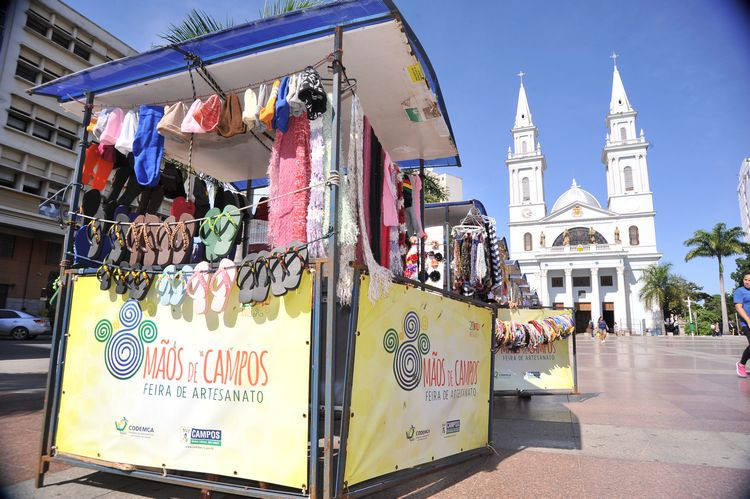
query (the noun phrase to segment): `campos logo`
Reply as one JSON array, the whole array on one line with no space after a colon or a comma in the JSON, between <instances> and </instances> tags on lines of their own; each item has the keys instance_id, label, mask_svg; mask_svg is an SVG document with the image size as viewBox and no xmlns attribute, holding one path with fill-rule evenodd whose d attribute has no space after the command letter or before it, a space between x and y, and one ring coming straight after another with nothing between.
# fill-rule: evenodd
<instances>
[{"instance_id":1,"label":"campos logo","mask_svg":"<svg viewBox=\"0 0 750 499\"><path fill-rule=\"evenodd\" d=\"M112 376L118 379L129 379L140 369L144 356L144 343L152 343L157 338L157 328L155 322L148 320L142 320L142 311L138 300L130 299L123 304L119 312L119 321L123 328L113 334L113 325L108 319L101 320L96 324L94 333L96 340L105 344L105 365Z\"/></svg>"},{"instance_id":2,"label":"campos logo","mask_svg":"<svg viewBox=\"0 0 750 499\"><path fill-rule=\"evenodd\" d=\"M406 434L406 438L410 441L418 440L422 440L428 438L430 431L429 429L416 430L412 424L409 429L405 432Z\"/></svg>"},{"instance_id":3,"label":"campos logo","mask_svg":"<svg viewBox=\"0 0 750 499\"><path fill-rule=\"evenodd\" d=\"M406 391L411 391L420 384L422 373L422 356L427 354L430 350L430 344L429 337L424 333L420 333L421 329L420 319L416 312L410 311L404 316L403 327L405 341L399 345L399 334L392 328L388 329L384 336L383 343L385 350L389 353L394 353L393 368L394 377L401 388Z\"/></svg>"},{"instance_id":4,"label":"campos logo","mask_svg":"<svg viewBox=\"0 0 750 499\"><path fill-rule=\"evenodd\" d=\"M192 445L222 446L222 430L190 428L184 427L181 429L182 435L182 439L184 443Z\"/></svg>"}]
</instances>

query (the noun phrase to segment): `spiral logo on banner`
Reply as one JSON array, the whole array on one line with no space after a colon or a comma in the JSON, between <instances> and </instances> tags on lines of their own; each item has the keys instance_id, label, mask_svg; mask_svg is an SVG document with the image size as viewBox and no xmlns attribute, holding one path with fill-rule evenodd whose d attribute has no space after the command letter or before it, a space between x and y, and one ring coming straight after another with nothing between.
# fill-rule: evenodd
<instances>
[{"instance_id":1,"label":"spiral logo on banner","mask_svg":"<svg viewBox=\"0 0 750 499\"><path fill-rule=\"evenodd\" d=\"M410 391L416 388L420 383L422 374L422 356L427 354L430 349L429 337L424 333L420 333L421 329L420 319L416 312L410 311L404 316L403 325L404 340L401 344L399 334L392 328L388 329L385 334L383 340L384 349L389 353L394 353L393 370L394 376L399 386L406 391Z\"/></svg>"},{"instance_id":2,"label":"spiral logo on banner","mask_svg":"<svg viewBox=\"0 0 750 499\"><path fill-rule=\"evenodd\" d=\"M122 328L113 334L113 325L108 319L101 319L94 328L94 335L97 341L105 343L105 349L104 354L106 367L112 376L118 379L129 379L139 370L143 361L145 348L144 343L152 343L156 338L158 333L156 325L152 320L142 320L143 314L138 300L131 299L125 302L119 310L119 320Z\"/></svg>"}]
</instances>

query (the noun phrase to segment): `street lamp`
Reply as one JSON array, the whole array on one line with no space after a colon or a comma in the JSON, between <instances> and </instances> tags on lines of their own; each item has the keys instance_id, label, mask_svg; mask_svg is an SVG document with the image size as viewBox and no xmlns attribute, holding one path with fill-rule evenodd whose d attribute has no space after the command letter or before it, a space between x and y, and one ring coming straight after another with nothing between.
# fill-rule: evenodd
<instances>
[{"instance_id":1,"label":"street lamp","mask_svg":"<svg viewBox=\"0 0 750 499\"><path fill-rule=\"evenodd\" d=\"M691 306L691 299L689 295L688 295L687 299L689 314L690 326L691 336L695 336L695 331L697 328L697 324L693 323L693 318Z\"/></svg>"}]
</instances>

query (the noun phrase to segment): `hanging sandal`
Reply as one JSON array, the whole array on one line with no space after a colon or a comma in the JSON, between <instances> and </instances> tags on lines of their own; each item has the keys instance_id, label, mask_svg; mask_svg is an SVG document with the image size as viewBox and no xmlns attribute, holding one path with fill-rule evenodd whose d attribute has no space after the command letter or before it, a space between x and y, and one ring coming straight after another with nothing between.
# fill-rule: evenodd
<instances>
[{"instance_id":1,"label":"hanging sandal","mask_svg":"<svg viewBox=\"0 0 750 499\"><path fill-rule=\"evenodd\" d=\"M214 273L211 279L209 288L213 296L211 303L211 310L217 313L221 312L226 308L232 288L237 272L233 261L228 259L221 259L218 269Z\"/></svg>"},{"instance_id":2,"label":"hanging sandal","mask_svg":"<svg viewBox=\"0 0 750 499\"><path fill-rule=\"evenodd\" d=\"M112 284L112 275L113 271L105 262L97 271L96 276L100 283L100 289L104 291L109 290Z\"/></svg>"},{"instance_id":3,"label":"hanging sandal","mask_svg":"<svg viewBox=\"0 0 750 499\"><path fill-rule=\"evenodd\" d=\"M239 301L244 304L252 302L255 289L257 285L257 280L256 261L258 254L256 253L252 253L245 257L242 261L238 268L236 283L239 289Z\"/></svg>"},{"instance_id":4,"label":"hanging sandal","mask_svg":"<svg viewBox=\"0 0 750 499\"><path fill-rule=\"evenodd\" d=\"M203 260L194 267L191 277L187 281L186 294L193 299L193 311L197 314L205 314L207 311L207 302L209 299L209 282L207 278L208 272L210 268L209 262Z\"/></svg>"},{"instance_id":5,"label":"hanging sandal","mask_svg":"<svg viewBox=\"0 0 750 499\"><path fill-rule=\"evenodd\" d=\"M108 236L111 248L107 261L112 264L116 265L129 258L129 253L127 245L125 233L123 230L123 225L129 224L130 221L128 215L120 213L116 215L115 220L116 223L111 225L108 231Z\"/></svg>"},{"instance_id":6,"label":"hanging sandal","mask_svg":"<svg viewBox=\"0 0 750 499\"><path fill-rule=\"evenodd\" d=\"M218 257L223 257L229 254L234 247L236 236L239 231L242 215L235 205L226 205L225 207L214 223L214 230L217 236L217 240L213 247L214 254Z\"/></svg>"},{"instance_id":7,"label":"hanging sandal","mask_svg":"<svg viewBox=\"0 0 750 499\"><path fill-rule=\"evenodd\" d=\"M156 241L158 229L161 227L158 225L160 221L158 216L150 214L144 215L144 224L141 233L143 243L143 265L149 267L155 265L158 258L159 248Z\"/></svg>"},{"instance_id":8,"label":"hanging sandal","mask_svg":"<svg viewBox=\"0 0 750 499\"><path fill-rule=\"evenodd\" d=\"M260 251L255 262L256 276L256 286L254 287L253 298L253 302L264 302L268 296L271 284L270 261L269 262L270 254L266 251Z\"/></svg>"},{"instance_id":9,"label":"hanging sandal","mask_svg":"<svg viewBox=\"0 0 750 499\"><path fill-rule=\"evenodd\" d=\"M174 217L170 216L156 229L155 244L158 249L158 255L156 261L157 265L163 266L173 263L173 255L172 242L174 238L173 232L177 226L173 223L177 221Z\"/></svg>"},{"instance_id":10,"label":"hanging sandal","mask_svg":"<svg viewBox=\"0 0 750 499\"><path fill-rule=\"evenodd\" d=\"M169 305L171 301L172 283L176 269L174 265L168 265L156 279L156 289L159 296L159 303L164 306Z\"/></svg>"},{"instance_id":11,"label":"hanging sandal","mask_svg":"<svg viewBox=\"0 0 750 499\"><path fill-rule=\"evenodd\" d=\"M193 244L193 236L196 224L192 219L192 215L184 212L178 219L178 223L172 227L170 246L172 253L172 262L176 264L185 263L189 262L192 254Z\"/></svg>"},{"instance_id":12,"label":"hanging sandal","mask_svg":"<svg viewBox=\"0 0 750 499\"><path fill-rule=\"evenodd\" d=\"M115 293L122 295L126 293L128 289L128 283L127 281L129 277L130 269L127 263L123 262L118 266L120 267L115 267L112 271L112 279L115 285Z\"/></svg>"},{"instance_id":13,"label":"hanging sandal","mask_svg":"<svg viewBox=\"0 0 750 499\"><path fill-rule=\"evenodd\" d=\"M273 250L269 259L270 269L270 287L271 293L275 296L282 296L288 291L284 285L284 281L287 277L289 273L285 259L285 248L278 248Z\"/></svg>"},{"instance_id":14,"label":"hanging sandal","mask_svg":"<svg viewBox=\"0 0 750 499\"><path fill-rule=\"evenodd\" d=\"M130 278L128 282L129 286L129 294L130 298L141 301L146 298L146 296L152 283L152 280L148 273L137 264L130 272Z\"/></svg>"},{"instance_id":15,"label":"hanging sandal","mask_svg":"<svg viewBox=\"0 0 750 499\"><path fill-rule=\"evenodd\" d=\"M215 227L218 219L222 212L217 208L212 208L206 213L205 218L202 222L199 231L199 235L206 249L206 259L213 261L216 257L214 250L215 245L219 240Z\"/></svg>"},{"instance_id":16,"label":"hanging sandal","mask_svg":"<svg viewBox=\"0 0 750 499\"><path fill-rule=\"evenodd\" d=\"M289 246L284 256L284 260L287 272L286 277L283 278L283 285L287 291L293 290L297 288L301 280L302 274L307 264L308 253L307 246L303 246L303 244L297 241L293 241Z\"/></svg>"},{"instance_id":17,"label":"hanging sandal","mask_svg":"<svg viewBox=\"0 0 750 499\"><path fill-rule=\"evenodd\" d=\"M126 245L130 254L129 262L131 266L138 264L142 261L144 244L143 241L142 232L145 228L144 223L145 219L144 215L138 215L131 223L126 234Z\"/></svg>"},{"instance_id":18,"label":"hanging sandal","mask_svg":"<svg viewBox=\"0 0 750 499\"><path fill-rule=\"evenodd\" d=\"M187 282L193 271L193 267L186 265L175 274L172 280L172 290L170 296L170 305L175 306L179 306L183 301L186 295L187 286Z\"/></svg>"}]
</instances>

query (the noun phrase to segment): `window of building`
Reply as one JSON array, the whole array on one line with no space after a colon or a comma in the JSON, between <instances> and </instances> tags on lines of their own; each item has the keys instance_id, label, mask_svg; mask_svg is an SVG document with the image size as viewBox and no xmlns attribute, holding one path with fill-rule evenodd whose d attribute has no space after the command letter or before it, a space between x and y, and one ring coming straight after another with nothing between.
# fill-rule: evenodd
<instances>
[{"instance_id":1,"label":"window of building","mask_svg":"<svg viewBox=\"0 0 750 499\"><path fill-rule=\"evenodd\" d=\"M604 287L607 286L613 286L613 277L610 275L604 275L600 276L600 286Z\"/></svg>"},{"instance_id":2,"label":"window of building","mask_svg":"<svg viewBox=\"0 0 750 499\"><path fill-rule=\"evenodd\" d=\"M639 232L637 226L630 226L629 229L629 233L630 245L639 245Z\"/></svg>"},{"instance_id":3,"label":"window of building","mask_svg":"<svg viewBox=\"0 0 750 499\"><path fill-rule=\"evenodd\" d=\"M572 279L572 283L574 287L590 287L591 283L590 278L590 276L574 276Z\"/></svg>"},{"instance_id":4,"label":"window of building","mask_svg":"<svg viewBox=\"0 0 750 499\"><path fill-rule=\"evenodd\" d=\"M55 143L60 146L64 147L68 149L73 150L75 146L75 138L71 135L66 134L60 131L58 131Z\"/></svg>"},{"instance_id":5,"label":"window of building","mask_svg":"<svg viewBox=\"0 0 750 499\"><path fill-rule=\"evenodd\" d=\"M23 114L14 110L8 110L8 118L6 123L9 127L25 132L29 130L31 119Z\"/></svg>"},{"instance_id":6,"label":"window of building","mask_svg":"<svg viewBox=\"0 0 750 499\"><path fill-rule=\"evenodd\" d=\"M62 253L62 243L51 242L47 242L47 248L45 262L49 265L55 265L59 264Z\"/></svg>"},{"instance_id":7,"label":"window of building","mask_svg":"<svg viewBox=\"0 0 750 499\"><path fill-rule=\"evenodd\" d=\"M46 37L48 28L48 22L35 12L30 9L27 14L26 26L41 35Z\"/></svg>"},{"instance_id":8,"label":"window of building","mask_svg":"<svg viewBox=\"0 0 750 499\"><path fill-rule=\"evenodd\" d=\"M633 191L634 189L633 176L632 167L626 166L623 170L624 183L626 191Z\"/></svg>"},{"instance_id":9,"label":"window of building","mask_svg":"<svg viewBox=\"0 0 750 499\"><path fill-rule=\"evenodd\" d=\"M14 171L12 169L0 166L0 186L3 186L13 188L15 187L18 174Z\"/></svg>"},{"instance_id":10,"label":"window of building","mask_svg":"<svg viewBox=\"0 0 750 499\"><path fill-rule=\"evenodd\" d=\"M15 74L20 77L36 85L38 74L39 76L39 70L31 65L23 61L19 60L17 63Z\"/></svg>"},{"instance_id":11,"label":"window of building","mask_svg":"<svg viewBox=\"0 0 750 499\"><path fill-rule=\"evenodd\" d=\"M529 201L530 199L530 181L528 177L523 177L522 180L522 200L525 201Z\"/></svg>"},{"instance_id":12,"label":"window of building","mask_svg":"<svg viewBox=\"0 0 750 499\"><path fill-rule=\"evenodd\" d=\"M32 135L38 138L49 141L52 139L53 128L48 125L43 123L37 120L34 124Z\"/></svg>"},{"instance_id":13,"label":"window of building","mask_svg":"<svg viewBox=\"0 0 750 499\"><path fill-rule=\"evenodd\" d=\"M620 128L620 134L622 142L627 140L627 132L625 127L624 126Z\"/></svg>"},{"instance_id":14,"label":"window of building","mask_svg":"<svg viewBox=\"0 0 750 499\"><path fill-rule=\"evenodd\" d=\"M530 233L525 233L524 236L524 251L531 251L532 249L532 237Z\"/></svg>"},{"instance_id":15,"label":"window of building","mask_svg":"<svg viewBox=\"0 0 750 499\"><path fill-rule=\"evenodd\" d=\"M0 234L0 258L13 258L14 254L15 242L16 237L12 235L6 234Z\"/></svg>"},{"instance_id":16,"label":"window of building","mask_svg":"<svg viewBox=\"0 0 750 499\"><path fill-rule=\"evenodd\" d=\"M551 277L551 287L554 288L563 288L564 286L563 281L563 277Z\"/></svg>"},{"instance_id":17,"label":"window of building","mask_svg":"<svg viewBox=\"0 0 750 499\"><path fill-rule=\"evenodd\" d=\"M62 47L69 50L70 46L71 39L69 35L59 28L55 27L52 31L52 35L51 37L52 41L56 43Z\"/></svg>"},{"instance_id":18,"label":"window of building","mask_svg":"<svg viewBox=\"0 0 750 499\"><path fill-rule=\"evenodd\" d=\"M74 45L73 52L80 57L88 61L91 55L91 52L83 44L76 42Z\"/></svg>"}]
</instances>

